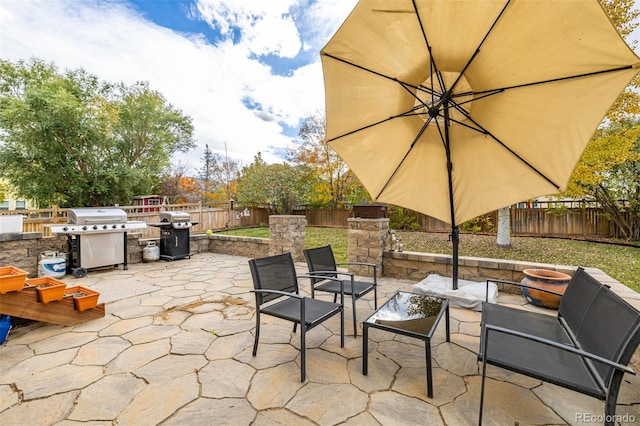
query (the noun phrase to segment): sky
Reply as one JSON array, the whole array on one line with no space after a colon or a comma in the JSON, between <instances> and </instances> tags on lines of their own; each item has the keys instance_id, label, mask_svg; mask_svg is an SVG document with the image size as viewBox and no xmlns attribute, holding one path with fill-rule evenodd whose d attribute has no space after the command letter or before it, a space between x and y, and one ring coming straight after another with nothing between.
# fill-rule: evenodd
<instances>
[{"instance_id":1,"label":"sky","mask_svg":"<svg viewBox=\"0 0 640 426\"><path fill-rule=\"evenodd\" d=\"M14 62L36 57L52 63L61 71L81 68L107 82L132 84L137 81L147 81L152 89L161 93L168 102L193 119L196 147L187 154L175 154L172 163L186 168L193 177L201 166L205 144L213 151L239 161L243 166L251 163L258 152L270 163L283 162L286 148L297 138L299 126L304 118L324 108L324 89L319 52L357 3L353 0L0 0L0 58Z\"/></svg>"},{"instance_id":2,"label":"sky","mask_svg":"<svg viewBox=\"0 0 640 426\"><path fill-rule=\"evenodd\" d=\"M239 161L242 166L250 164L258 151L269 163L284 162L286 149L296 140L301 121L312 113L324 111L324 89L319 52L356 4L357 0L0 0L0 58L11 61L36 57L52 63L60 70L82 68L107 82L132 84L137 81L147 81L152 89L161 93L167 101L193 119L196 148L187 153L174 155L173 163L186 169L194 177L201 166L205 144L213 151Z\"/></svg>"}]
</instances>

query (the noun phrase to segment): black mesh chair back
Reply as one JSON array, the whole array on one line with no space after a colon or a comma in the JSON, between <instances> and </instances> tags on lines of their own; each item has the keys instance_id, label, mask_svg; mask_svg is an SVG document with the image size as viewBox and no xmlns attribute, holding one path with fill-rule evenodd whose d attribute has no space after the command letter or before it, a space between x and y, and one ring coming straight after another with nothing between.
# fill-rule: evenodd
<instances>
[{"instance_id":1,"label":"black mesh chair back","mask_svg":"<svg viewBox=\"0 0 640 426\"><path fill-rule=\"evenodd\" d=\"M340 283L342 281L342 287L345 295L351 296L352 300L352 308L354 337L357 336L357 327L356 300L372 291L374 292L374 301L375 309L377 309L377 268L375 264L359 262L354 262L336 263L334 255L331 245L307 249L303 251L309 271L314 277L310 278L311 284L311 295L315 298L315 292L318 291L333 293L335 303L337 295L341 288ZM356 280L353 273L337 271L338 264L343 266L356 265L371 268L373 272L373 276L372 280Z\"/></svg>"},{"instance_id":2,"label":"black mesh chair back","mask_svg":"<svg viewBox=\"0 0 640 426\"><path fill-rule=\"evenodd\" d=\"M304 382L306 377L306 332L336 315L340 314L340 333L341 347L344 347L344 318L343 314L344 292L340 290L340 303L336 303L305 297L299 294L298 280L293 259L290 253L249 260L249 265L253 280L256 303L256 324L253 354L256 357L260 332L260 320L261 314L268 315L288 321L293 322L293 332L297 331L297 326L300 325L301 381Z\"/></svg>"},{"instance_id":3,"label":"black mesh chair back","mask_svg":"<svg viewBox=\"0 0 640 426\"><path fill-rule=\"evenodd\" d=\"M479 425L482 418L486 371L486 364L491 364L600 399L605 401L605 425L614 425L617 398L624 373L636 374L628 365L640 342L640 312L580 267L575 273L565 291L560 304L557 317L499 305L484 303L481 326L482 330L479 356L483 361Z\"/></svg>"},{"instance_id":4,"label":"black mesh chair back","mask_svg":"<svg viewBox=\"0 0 640 426\"><path fill-rule=\"evenodd\" d=\"M334 254L330 245L314 248L304 250L304 253L308 268L310 273L321 276L336 277L335 273L320 272L316 274L317 271L337 271L337 266L335 260ZM319 278L311 278L313 284L323 280Z\"/></svg>"},{"instance_id":5,"label":"black mesh chair back","mask_svg":"<svg viewBox=\"0 0 640 426\"><path fill-rule=\"evenodd\" d=\"M255 289L268 289L281 291L291 293L299 294L299 291L295 268L290 253L278 255L265 258L253 259L249 261ZM258 304L260 305L283 296L282 295L273 293L265 293L257 292Z\"/></svg>"},{"instance_id":6,"label":"black mesh chair back","mask_svg":"<svg viewBox=\"0 0 640 426\"><path fill-rule=\"evenodd\" d=\"M560 305L559 313L567 323L584 350L624 365L628 364L635 350L640 342L640 313L605 286L600 283L580 268L575 274L580 274L567 289L562 300L569 302ZM604 383L609 387L616 369L596 361L589 361L602 378ZM568 291L572 297L566 297Z\"/></svg>"}]
</instances>

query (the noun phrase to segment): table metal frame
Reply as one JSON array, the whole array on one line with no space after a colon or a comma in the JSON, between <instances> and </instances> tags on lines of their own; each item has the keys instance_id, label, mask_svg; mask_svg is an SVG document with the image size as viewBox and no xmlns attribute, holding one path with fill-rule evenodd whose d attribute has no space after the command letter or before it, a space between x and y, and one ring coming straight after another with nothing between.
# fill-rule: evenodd
<instances>
[{"instance_id":1,"label":"table metal frame","mask_svg":"<svg viewBox=\"0 0 640 426\"><path fill-rule=\"evenodd\" d=\"M363 322L363 357L362 372L365 377L368 373L368 335L369 327L375 328L418 339L423 340L425 344L426 373L427 391L427 396L433 399L432 366L431 340L443 315L445 316L446 326L446 341L450 343L450 325L449 304L448 300L409 292L398 291ZM397 297L399 293L409 295L442 300L442 306L439 311L434 322L426 334L421 333L370 321L371 318L375 316L381 311L386 309L388 304L392 302Z\"/></svg>"}]
</instances>

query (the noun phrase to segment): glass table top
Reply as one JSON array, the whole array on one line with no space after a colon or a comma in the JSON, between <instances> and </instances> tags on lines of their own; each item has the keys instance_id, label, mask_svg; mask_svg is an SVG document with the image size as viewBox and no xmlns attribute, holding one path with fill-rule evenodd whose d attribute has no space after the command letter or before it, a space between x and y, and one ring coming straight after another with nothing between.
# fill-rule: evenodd
<instances>
[{"instance_id":1,"label":"glass table top","mask_svg":"<svg viewBox=\"0 0 640 426\"><path fill-rule=\"evenodd\" d=\"M445 306L446 300L434 297L405 292L398 292L367 319L365 321L368 325L387 326L386 327L398 329L422 335L428 335L435 323L438 316Z\"/></svg>"}]
</instances>

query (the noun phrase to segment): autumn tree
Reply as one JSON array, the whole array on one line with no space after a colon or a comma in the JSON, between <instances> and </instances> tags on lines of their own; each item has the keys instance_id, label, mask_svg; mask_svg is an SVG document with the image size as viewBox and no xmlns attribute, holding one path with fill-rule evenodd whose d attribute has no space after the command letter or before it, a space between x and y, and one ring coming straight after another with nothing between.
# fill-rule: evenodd
<instances>
[{"instance_id":1,"label":"autumn tree","mask_svg":"<svg viewBox=\"0 0 640 426\"><path fill-rule=\"evenodd\" d=\"M41 206L56 205L64 207L129 204L133 195L153 193L174 152L189 150L193 145L191 119L184 115L144 82L131 85L105 83L82 69L59 72L55 66L36 59L14 63L0 60L0 152L0 174L7 180L18 196L37 200Z\"/></svg>"},{"instance_id":2,"label":"autumn tree","mask_svg":"<svg viewBox=\"0 0 640 426\"><path fill-rule=\"evenodd\" d=\"M618 98L607 114L602 126L596 132L587 147L570 180L567 192L561 196L597 201L603 209L605 215L613 221L626 239L633 240L640 240L640 193L640 164L638 159L640 135L638 116L640 112L640 96L638 92L640 85L640 77L637 76ZM621 35L628 39L638 24L635 22L640 12L634 8L635 4L634 0L601 0L601 3ZM633 47L638 41L629 41Z\"/></svg>"},{"instance_id":3,"label":"autumn tree","mask_svg":"<svg viewBox=\"0 0 640 426\"><path fill-rule=\"evenodd\" d=\"M630 240L640 240L640 120L626 121L613 122L596 132L596 135L583 155L582 159L575 169L567 194L574 197L582 197L587 196L597 201L604 211L606 216L615 223L625 239Z\"/></svg>"},{"instance_id":4,"label":"autumn tree","mask_svg":"<svg viewBox=\"0 0 640 426\"><path fill-rule=\"evenodd\" d=\"M172 165L171 169L161 178L159 185L159 193L168 198L171 203L195 203L199 201L201 192L199 183L193 178L188 176L187 173L189 166L180 163Z\"/></svg>"},{"instance_id":5,"label":"autumn tree","mask_svg":"<svg viewBox=\"0 0 640 426\"><path fill-rule=\"evenodd\" d=\"M335 208L342 205L359 203L363 199L370 199L363 186L347 165L327 143L325 135L325 117L319 111L305 118L300 128L296 145L288 150L288 159L295 164L304 165L308 173L306 179L311 183L310 192L310 201L313 206Z\"/></svg>"}]
</instances>

